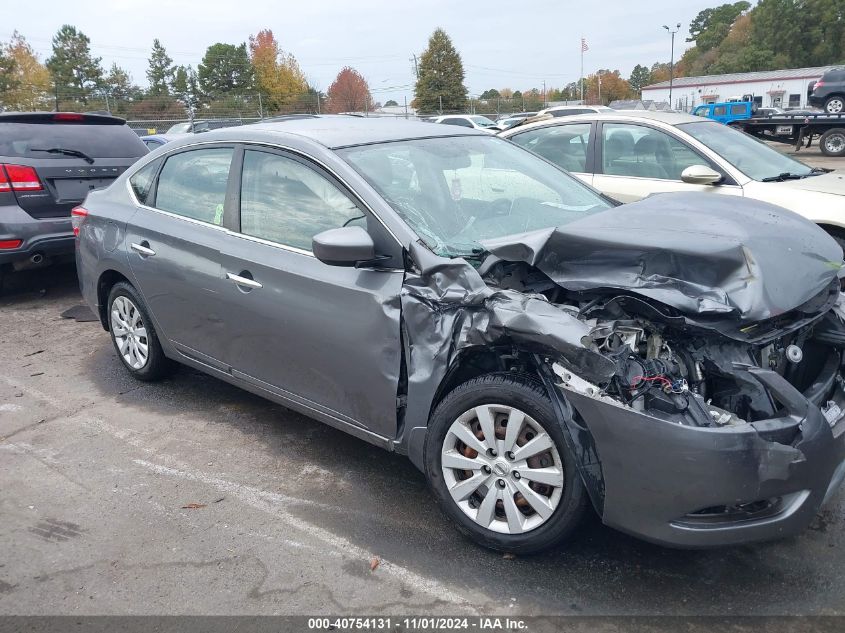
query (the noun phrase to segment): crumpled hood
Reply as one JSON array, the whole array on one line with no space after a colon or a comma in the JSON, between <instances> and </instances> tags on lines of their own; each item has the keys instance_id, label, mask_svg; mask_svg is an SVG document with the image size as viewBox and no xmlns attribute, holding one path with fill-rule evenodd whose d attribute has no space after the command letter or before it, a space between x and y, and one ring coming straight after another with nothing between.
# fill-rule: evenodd
<instances>
[{"instance_id":1,"label":"crumpled hood","mask_svg":"<svg viewBox=\"0 0 845 633\"><path fill-rule=\"evenodd\" d=\"M818 226L794 213L767 203L730 196L718 196L700 193L668 193L606 210L563 226L482 242L487 251L504 260L526 262L548 275L555 283L568 290L619 289L645 296L692 315L732 316L750 322L768 319L798 307L828 287L841 269L843 254L837 243Z\"/></svg>"}]
</instances>

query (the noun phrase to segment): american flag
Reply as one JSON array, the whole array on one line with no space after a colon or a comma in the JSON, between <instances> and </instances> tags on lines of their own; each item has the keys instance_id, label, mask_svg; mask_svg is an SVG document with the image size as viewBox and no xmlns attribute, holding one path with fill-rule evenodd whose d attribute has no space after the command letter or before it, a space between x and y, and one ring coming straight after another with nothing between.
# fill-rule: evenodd
<instances>
[{"instance_id":1,"label":"american flag","mask_svg":"<svg viewBox=\"0 0 845 633\"><path fill-rule=\"evenodd\" d=\"M589 49L585 38L581 38L581 51L584 52L588 51Z\"/></svg>"}]
</instances>

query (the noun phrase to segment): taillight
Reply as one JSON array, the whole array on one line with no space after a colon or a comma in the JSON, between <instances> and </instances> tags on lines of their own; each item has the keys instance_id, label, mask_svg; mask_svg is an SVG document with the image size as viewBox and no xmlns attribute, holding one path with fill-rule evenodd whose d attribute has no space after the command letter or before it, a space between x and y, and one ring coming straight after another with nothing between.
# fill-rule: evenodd
<instances>
[{"instance_id":1,"label":"taillight","mask_svg":"<svg viewBox=\"0 0 845 633\"><path fill-rule=\"evenodd\" d=\"M825 86L825 83L821 80L819 80L814 84L813 89L815 91L817 89Z\"/></svg>"},{"instance_id":2,"label":"taillight","mask_svg":"<svg viewBox=\"0 0 845 633\"><path fill-rule=\"evenodd\" d=\"M53 121L72 121L76 122L84 120L84 115L79 113L73 113L61 112L53 115Z\"/></svg>"},{"instance_id":3,"label":"taillight","mask_svg":"<svg viewBox=\"0 0 845 633\"><path fill-rule=\"evenodd\" d=\"M71 214L71 218L74 236L78 236L82 225L85 221L89 213L88 210L81 206L77 206L72 209Z\"/></svg>"},{"instance_id":4,"label":"taillight","mask_svg":"<svg viewBox=\"0 0 845 633\"><path fill-rule=\"evenodd\" d=\"M0 169L0 192L5 191L38 191L43 189L42 185L34 168L29 166L16 165L12 164L1 164Z\"/></svg>"},{"instance_id":5,"label":"taillight","mask_svg":"<svg viewBox=\"0 0 845 633\"><path fill-rule=\"evenodd\" d=\"M18 239L14 239L12 240L0 240L0 250L9 249L13 249L17 248L22 244L22 240Z\"/></svg>"}]
</instances>

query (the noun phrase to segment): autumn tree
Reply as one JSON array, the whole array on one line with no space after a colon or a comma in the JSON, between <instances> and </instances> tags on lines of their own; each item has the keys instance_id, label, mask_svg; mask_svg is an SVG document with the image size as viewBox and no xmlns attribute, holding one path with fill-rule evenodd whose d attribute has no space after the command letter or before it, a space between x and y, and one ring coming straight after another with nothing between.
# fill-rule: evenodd
<instances>
[{"instance_id":1,"label":"autumn tree","mask_svg":"<svg viewBox=\"0 0 845 633\"><path fill-rule=\"evenodd\" d=\"M167 53L165 49L157 38L153 42L152 52L148 61L149 66L146 75L150 85L148 92L151 96L169 96L174 78L175 68L173 64L173 60Z\"/></svg>"},{"instance_id":2,"label":"autumn tree","mask_svg":"<svg viewBox=\"0 0 845 633\"><path fill-rule=\"evenodd\" d=\"M101 58L93 57L90 51L90 39L83 33L73 26L65 24L59 29L52 39L52 56L46 61L46 65L50 72L57 92L62 96L87 102L87 93L100 85L102 78Z\"/></svg>"},{"instance_id":3,"label":"autumn tree","mask_svg":"<svg viewBox=\"0 0 845 633\"><path fill-rule=\"evenodd\" d=\"M328 102L326 108L328 112L332 113L369 111L373 109L373 102L367 81L354 69L350 67L344 67L339 73L327 91Z\"/></svg>"},{"instance_id":4,"label":"autumn tree","mask_svg":"<svg viewBox=\"0 0 845 633\"><path fill-rule=\"evenodd\" d=\"M281 49L271 30L266 29L249 38L250 61L254 70L256 86L266 100L265 107L271 111L277 111L288 108L292 104L308 89L306 78L294 56Z\"/></svg>"},{"instance_id":5,"label":"autumn tree","mask_svg":"<svg viewBox=\"0 0 845 633\"><path fill-rule=\"evenodd\" d=\"M3 109L25 111L44 109L49 106L51 97L50 92L51 84L49 71L39 61L35 52L22 35L15 31L7 44L0 46L0 105Z\"/></svg>"},{"instance_id":6,"label":"autumn tree","mask_svg":"<svg viewBox=\"0 0 845 633\"><path fill-rule=\"evenodd\" d=\"M465 74L460 55L443 29L438 27L430 37L427 49L420 55L419 74L415 87L415 97L416 107L423 112L455 112L462 111L466 105L468 91L464 84Z\"/></svg>"}]
</instances>

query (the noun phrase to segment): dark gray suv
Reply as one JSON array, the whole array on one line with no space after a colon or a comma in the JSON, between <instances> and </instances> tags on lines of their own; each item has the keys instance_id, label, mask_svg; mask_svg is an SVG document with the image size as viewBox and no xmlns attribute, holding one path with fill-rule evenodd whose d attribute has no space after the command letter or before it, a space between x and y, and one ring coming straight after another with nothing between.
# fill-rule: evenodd
<instances>
[{"instance_id":1,"label":"dark gray suv","mask_svg":"<svg viewBox=\"0 0 845 633\"><path fill-rule=\"evenodd\" d=\"M70 219L72 208L80 203L90 191L110 184L140 157L148 153L146 146L125 124L124 119L96 114L34 112L30 113L0 113L0 266L17 268L48 264L51 260L74 255L74 238Z\"/></svg>"},{"instance_id":2,"label":"dark gray suv","mask_svg":"<svg viewBox=\"0 0 845 633\"><path fill-rule=\"evenodd\" d=\"M470 128L380 119L317 117L214 131L169 143L153 152L107 189L93 192L73 215L78 234L77 261L83 295L109 333L121 364L140 381L162 378L176 361L283 404L387 450L406 454L427 476L433 495L460 530L486 546L512 552L541 550L565 538L591 503L606 524L659 543L695 547L734 544L795 534L805 528L845 478L845 392L841 366L845 341L845 303L839 289L843 250L820 227L795 214L758 201L705 194L663 194L621 207L545 160L503 139Z\"/></svg>"}]
</instances>

